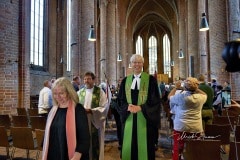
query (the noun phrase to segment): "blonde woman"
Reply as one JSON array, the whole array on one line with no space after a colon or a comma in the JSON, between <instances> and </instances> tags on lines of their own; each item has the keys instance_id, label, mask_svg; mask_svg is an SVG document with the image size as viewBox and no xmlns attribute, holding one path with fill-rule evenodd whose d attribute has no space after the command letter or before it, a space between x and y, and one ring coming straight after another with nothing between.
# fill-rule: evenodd
<instances>
[{"instance_id":1,"label":"blonde woman","mask_svg":"<svg viewBox=\"0 0 240 160\"><path fill-rule=\"evenodd\" d=\"M48 116L46 127L44 140L42 160L87 160L89 159L88 150L89 152L89 142L90 136L88 128L87 116L85 111L82 105L78 103L78 96L71 83L67 78L62 77L62 78L57 79L54 83L52 87L53 99L54 105L50 112Z\"/></svg>"}]
</instances>

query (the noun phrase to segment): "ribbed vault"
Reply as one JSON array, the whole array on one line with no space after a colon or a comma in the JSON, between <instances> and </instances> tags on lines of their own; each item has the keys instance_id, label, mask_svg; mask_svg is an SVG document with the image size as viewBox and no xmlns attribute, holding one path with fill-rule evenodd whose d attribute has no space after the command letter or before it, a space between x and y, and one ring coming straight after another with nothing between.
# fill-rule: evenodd
<instances>
[{"instance_id":1,"label":"ribbed vault","mask_svg":"<svg viewBox=\"0 0 240 160\"><path fill-rule=\"evenodd\" d=\"M146 44L149 37L153 35L158 39L158 61L159 67L158 69L159 73L163 73L163 57L162 52L163 54L162 47L162 38L164 34L168 34L171 44L178 44L178 38L175 37L178 36L178 5L176 0L125 0L121 1L118 1L119 20L121 26L125 27L126 31L126 37L128 41L127 47L129 47L127 52L131 53L135 53L134 46L139 34L144 40L144 53L147 57L147 48ZM148 66L148 62L146 61L145 65ZM132 43L132 45L129 45L130 40ZM174 48L169 49L172 51ZM129 48L132 46L134 48ZM174 38L174 43L173 41Z\"/></svg>"},{"instance_id":2,"label":"ribbed vault","mask_svg":"<svg viewBox=\"0 0 240 160\"><path fill-rule=\"evenodd\" d=\"M125 1L121 1L119 5L119 13L121 13L120 23L125 24L127 28L131 35L138 34L138 31L141 31L148 26L150 30L148 28L148 31L157 31L161 32L162 31L166 32L168 31L172 31L173 25L173 24L177 24L178 18L176 1L172 0L126 0ZM155 27L155 29L150 29L152 28L150 27Z\"/></svg>"}]
</instances>

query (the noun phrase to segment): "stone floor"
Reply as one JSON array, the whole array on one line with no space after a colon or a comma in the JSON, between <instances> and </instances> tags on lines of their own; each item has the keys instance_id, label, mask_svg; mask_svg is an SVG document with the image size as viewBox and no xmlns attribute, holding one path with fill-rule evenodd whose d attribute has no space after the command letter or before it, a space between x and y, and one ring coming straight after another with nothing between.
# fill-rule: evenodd
<instances>
[{"instance_id":1,"label":"stone floor","mask_svg":"<svg viewBox=\"0 0 240 160\"><path fill-rule=\"evenodd\" d=\"M158 149L156 152L156 160L171 160L172 158L172 154L171 156L172 150L171 152L172 144L171 131L169 128L168 122L167 122L165 118L163 118L161 122L161 128L159 131L159 138ZM120 160L120 154L118 148L118 143L116 133L115 122L111 120L107 123L106 127L105 146L105 160Z\"/></svg>"},{"instance_id":2,"label":"stone floor","mask_svg":"<svg viewBox=\"0 0 240 160\"><path fill-rule=\"evenodd\" d=\"M113 133L105 132L107 133L106 137L105 146L105 160L120 160L120 153L117 147L118 147L118 144L116 135ZM159 140L159 144L158 149L156 152L156 160L170 160L172 159L171 154L171 142L172 144L171 138L168 138L165 134L161 133L160 132Z\"/></svg>"}]
</instances>

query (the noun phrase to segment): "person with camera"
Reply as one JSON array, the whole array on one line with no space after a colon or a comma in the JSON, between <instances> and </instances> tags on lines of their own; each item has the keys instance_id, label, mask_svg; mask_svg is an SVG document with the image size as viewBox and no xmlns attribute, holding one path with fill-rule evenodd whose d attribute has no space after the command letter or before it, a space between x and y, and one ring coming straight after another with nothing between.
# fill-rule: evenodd
<instances>
[{"instance_id":1,"label":"person with camera","mask_svg":"<svg viewBox=\"0 0 240 160\"><path fill-rule=\"evenodd\" d=\"M189 77L185 80L184 85L185 91L181 92L182 93L175 94L177 90L176 88L172 89L168 97L170 101L170 106L174 106L177 110L177 112L175 112L175 117L173 121L174 125L173 138L174 141L173 146L173 155L172 159L177 160L182 159L184 146L185 137L190 137L193 139L197 138L201 136L203 132L202 117L202 108L207 99L207 97L206 93L199 89L198 90L199 83L197 79L192 77Z\"/></svg>"}]
</instances>

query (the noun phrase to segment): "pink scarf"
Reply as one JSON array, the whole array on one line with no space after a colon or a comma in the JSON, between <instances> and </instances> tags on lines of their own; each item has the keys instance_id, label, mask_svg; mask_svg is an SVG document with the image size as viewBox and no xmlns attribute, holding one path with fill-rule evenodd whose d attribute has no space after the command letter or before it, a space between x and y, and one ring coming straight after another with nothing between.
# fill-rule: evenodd
<instances>
[{"instance_id":1,"label":"pink scarf","mask_svg":"<svg viewBox=\"0 0 240 160\"><path fill-rule=\"evenodd\" d=\"M71 100L68 106L66 118L66 131L68 150L68 154L70 160L74 155L76 146L76 132L75 115L75 106L72 104L74 104ZM42 154L42 160L47 160L48 150L49 143L50 127L53 119L55 115L58 108L58 106L53 106L53 107L49 113L47 122L45 130L44 142Z\"/></svg>"}]
</instances>

